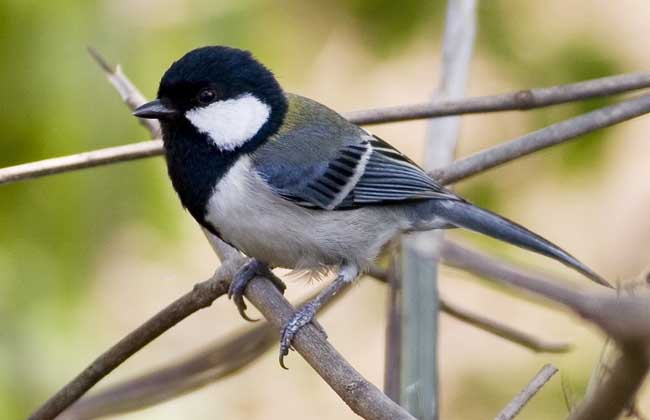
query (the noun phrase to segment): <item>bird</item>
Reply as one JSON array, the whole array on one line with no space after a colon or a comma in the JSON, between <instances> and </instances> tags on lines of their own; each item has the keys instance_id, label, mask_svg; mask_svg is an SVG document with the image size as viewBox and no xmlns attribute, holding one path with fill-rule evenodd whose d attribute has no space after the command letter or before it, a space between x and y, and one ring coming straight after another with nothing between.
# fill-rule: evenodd
<instances>
[{"instance_id":1,"label":"bird","mask_svg":"<svg viewBox=\"0 0 650 420\"><path fill-rule=\"evenodd\" d=\"M277 267L313 272L332 271L336 277L319 295L296 311L281 330L279 363L283 367L295 333L313 320L320 307L368 269L388 242L403 233L460 227L486 235L559 261L599 284L611 287L607 281L567 252L527 228L472 203L444 187L404 154L384 140L347 120L337 112L318 102L283 90L273 73L248 51L225 46L206 46L192 50L171 64L160 80L156 99L140 106L132 113L139 118L156 119L160 121L168 175L182 205L201 226L250 258L234 277L228 293L243 317L247 319L243 297L247 283L257 274L270 274L270 270ZM277 278L273 283L283 292L284 284Z\"/></svg>"}]
</instances>

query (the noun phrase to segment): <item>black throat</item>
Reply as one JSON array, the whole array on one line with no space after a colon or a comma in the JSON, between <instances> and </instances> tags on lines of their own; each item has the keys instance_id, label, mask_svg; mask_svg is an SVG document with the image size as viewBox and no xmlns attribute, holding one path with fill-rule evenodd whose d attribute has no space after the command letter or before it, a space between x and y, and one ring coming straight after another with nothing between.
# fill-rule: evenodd
<instances>
[{"instance_id":1,"label":"black throat","mask_svg":"<svg viewBox=\"0 0 650 420\"><path fill-rule=\"evenodd\" d=\"M197 222L216 235L220 235L206 219L207 206L216 186L240 157L251 153L275 134L281 125L287 110L286 98L281 100L274 104L272 112L268 120L253 138L249 139L243 146L231 151L222 151L211 141L207 134L200 133L187 119L182 118L172 121L161 121L164 147L169 176L183 206L187 209Z\"/></svg>"}]
</instances>

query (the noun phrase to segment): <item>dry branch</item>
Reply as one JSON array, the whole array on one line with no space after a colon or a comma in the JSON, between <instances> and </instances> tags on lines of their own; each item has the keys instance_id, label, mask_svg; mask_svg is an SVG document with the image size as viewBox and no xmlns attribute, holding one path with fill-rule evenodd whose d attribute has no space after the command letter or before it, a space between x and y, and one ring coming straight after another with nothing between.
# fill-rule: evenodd
<instances>
[{"instance_id":1,"label":"dry branch","mask_svg":"<svg viewBox=\"0 0 650 420\"><path fill-rule=\"evenodd\" d=\"M453 304L446 299L440 298L441 310L454 318L513 343L518 344L535 352L554 353L563 353L571 350L571 345L566 342L560 342L550 341L536 336L528 332L519 330L495 320L490 319L479 314L467 310L459 305Z\"/></svg>"},{"instance_id":2,"label":"dry branch","mask_svg":"<svg viewBox=\"0 0 650 420\"><path fill-rule=\"evenodd\" d=\"M158 140L113 147L7 167L0 169L0 185L8 183L76 170L155 156L163 154L162 143ZM493 104L510 101L517 103L524 94L516 92L492 97L462 99L441 104L428 104L400 107L383 116L383 108L344 114L357 124L400 121L446 115L455 115L467 112L478 112L499 111L503 108ZM647 87L650 83L650 74L642 73L617 76L550 88L533 89L533 102L543 106L591 97L616 93ZM584 125L579 133L556 135L557 124L519 138L505 144L535 140L535 150L569 140L578 135L633 118L644 113L650 112L650 106L630 107L627 101L576 118L589 117L580 120ZM446 183L451 183L480 172L479 168L488 169L533 151L515 143L506 150L502 149L489 153L482 152L469 158L463 159L435 174ZM615 118L604 118L610 122L604 123L598 119L603 117L599 111L608 110L614 114ZM112 67L104 63L101 67L108 71L109 80L119 74L110 72ZM438 107L450 110L439 114L432 111ZM468 104L484 102L480 110ZM431 112L422 112L422 106L432 106ZM122 97L133 98L133 96L122 95ZM575 118L564 122L575 122ZM535 139L528 138L535 133ZM129 85L122 82L121 87ZM554 102L556 97L559 102Z\"/></svg>"},{"instance_id":3,"label":"dry branch","mask_svg":"<svg viewBox=\"0 0 650 420\"><path fill-rule=\"evenodd\" d=\"M549 277L531 274L493 257L447 241L443 245L443 262L447 265L464 270L508 286L512 286L545 298L554 303L563 305L597 326L620 344L650 343L650 298L637 296L619 296L607 292L589 293L572 289L559 280L551 281Z\"/></svg>"},{"instance_id":4,"label":"dry branch","mask_svg":"<svg viewBox=\"0 0 650 420\"><path fill-rule=\"evenodd\" d=\"M366 381L336 350L313 324L308 324L299 330L293 341L293 347L335 391L355 413L366 419L388 420L393 419L415 419L372 384ZM293 315L293 309L272 284L264 279L257 276L246 288L246 296L251 302L265 317L268 321L280 329Z\"/></svg>"},{"instance_id":5,"label":"dry branch","mask_svg":"<svg viewBox=\"0 0 650 420\"><path fill-rule=\"evenodd\" d=\"M650 87L650 73L631 73L626 74L584 81L576 83L544 88L537 88L502 94L432 102L419 104L370 109L350 112L345 114L347 118L359 124L376 124L465 114L484 113L517 110L527 110L583 100L603 96L607 96Z\"/></svg>"},{"instance_id":6,"label":"dry branch","mask_svg":"<svg viewBox=\"0 0 650 420\"><path fill-rule=\"evenodd\" d=\"M248 327L242 332L233 333L230 337L219 340L183 359L157 369L153 371L113 385L93 395L83 398L75 403L59 416L59 420L84 420L142 409L172 399L239 372L251 364L278 343L278 332L269 322L262 322L253 327ZM326 310L348 292L344 291L328 302L322 309ZM301 304L310 300L317 295L313 294L306 299L303 299Z\"/></svg>"},{"instance_id":7,"label":"dry branch","mask_svg":"<svg viewBox=\"0 0 650 420\"><path fill-rule=\"evenodd\" d=\"M28 418L32 420L49 420L54 418L79 398L100 380L111 372L123 362L153 340L185 318L199 310L210 306L215 299L227 293L230 278L243 262L243 256L241 261L231 260L224 262L215 273L212 278L194 286L193 290L178 299L137 328L100 356L70 382L49 399L36 411Z\"/></svg>"},{"instance_id":8,"label":"dry branch","mask_svg":"<svg viewBox=\"0 0 650 420\"><path fill-rule=\"evenodd\" d=\"M233 337L223 340L185 359L151 372L114 385L95 394L81 399L75 403L59 416L57 420L85 420L142 409L182 395L235 373L248 366L267 350L277 344L277 331L266 322L251 328L247 328L245 332L238 332Z\"/></svg>"},{"instance_id":9,"label":"dry branch","mask_svg":"<svg viewBox=\"0 0 650 420\"><path fill-rule=\"evenodd\" d=\"M647 375L650 365L647 345L624 345L621 350L621 354L615 362L606 378L600 386L596 387L593 393L587 396L586 401L577 408L570 416L570 420L603 420L616 419L629 407Z\"/></svg>"},{"instance_id":10,"label":"dry branch","mask_svg":"<svg viewBox=\"0 0 650 420\"><path fill-rule=\"evenodd\" d=\"M604 128L639 116L650 112L650 95L645 95L640 97L626 100L614 105L602 108L552 125L510 141L498 145L457 161L432 175L444 184L450 184L535 152L567 141L596 130Z\"/></svg>"},{"instance_id":11,"label":"dry branch","mask_svg":"<svg viewBox=\"0 0 650 420\"><path fill-rule=\"evenodd\" d=\"M505 340L522 346L535 352L544 353L562 353L571 350L571 346L568 342L553 341L538 337L531 333L514 328L496 320L493 320L482 315L466 309L461 306L451 302L445 296L440 296L440 310L444 313L460 321L468 324ZM389 277L388 273L373 266L367 275L383 282L389 281ZM443 246L440 250L440 256L444 264L446 261L446 252L449 252L450 247Z\"/></svg>"},{"instance_id":12,"label":"dry branch","mask_svg":"<svg viewBox=\"0 0 650 420\"><path fill-rule=\"evenodd\" d=\"M495 417L495 420L513 420L521 410L550 379L558 370L552 365L546 364L536 375L518 395Z\"/></svg>"}]
</instances>

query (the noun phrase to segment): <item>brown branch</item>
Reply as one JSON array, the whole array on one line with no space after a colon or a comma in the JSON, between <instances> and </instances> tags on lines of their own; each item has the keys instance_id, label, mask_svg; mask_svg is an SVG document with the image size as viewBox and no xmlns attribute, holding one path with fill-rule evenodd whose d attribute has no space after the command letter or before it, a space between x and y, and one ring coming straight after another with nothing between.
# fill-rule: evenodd
<instances>
[{"instance_id":1,"label":"brown branch","mask_svg":"<svg viewBox=\"0 0 650 420\"><path fill-rule=\"evenodd\" d=\"M548 147L571 139L579 135L630 119L650 111L650 105L638 103L643 97L622 102L551 126L467 158L463 159L433 174L446 183L452 183L544 147ZM158 140L106 148L88 152L7 167L0 169L0 185L8 183L76 170L155 156L163 154L162 143ZM576 100L594 96L598 89L602 89L603 94L608 94L646 87L649 75L644 73L619 76L552 88L545 88L549 92L541 96L540 107L553 97L566 88L570 91L583 89L591 95L582 97L575 95ZM401 112L393 111L393 117L387 118L386 122L397 120L396 114L402 120L432 117L434 114L416 112L421 105L416 105L414 110L403 106ZM371 121L370 115L381 115L381 109L374 109L360 117L350 114L344 114L357 124L363 124ZM576 120L582 124L578 130L567 130L567 126L557 127L561 124L575 124ZM468 98L455 101L459 104L469 101L477 101L481 98ZM507 97L522 96L521 92L496 96ZM108 78L124 75L121 73L108 73ZM568 88L585 83L588 88ZM454 115L461 112L457 109L447 114L440 115ZM607 110L612 115L602 115ZM113 70L107 64L104 69ZM620 82L620 90L614 88ZM479 112L487 112L487 106ZM127 86L124 82L121 86Z\"/></svg>"},{"instance_id":2,"label":"brown branch","mask_svg":"<svg viewBox=\"0 0 650 420\"><path fill-rule=\"evenodd\" d=\"M558 370L554 365L546 364L536 375L518 395L495 417L495 420L511 420L516 417L523 407L533 398Z\"/></svg>"},{"instance_id":3,"label":"brown branch","mask_svg":"<svg viewBox=\"0 0 650 420\"><path fill-rule=\"evenodd\" d=\"M466 309L454 303L451 303L445 296L440 296L440 310L444 313L460 321L494 335L505 340L522 346L535 352L546 353L563 353L568 351L572 348L569 343L557 341L551 341L534 335L528 332L522 331L507 325L499 321L490 319L482 315ZM383 282L388 282L389 276L387 272L376 267L371 267L367 274L372 277ZM448 247L441 247L441 254L442 262L445 263L445 251Z\"/></svg>"},{"instance_id":4,"label":"brown branch","mask_svg":"<svg viewBox=\"0 0 650 420\"><path fill-rule=\"evenodd\" d=\"M319 330L310 323L298 331L293 342L293 347L332 388L356 414L366 419L386 420L393 419L414 419L411 415L385 395L376 387L364 379L337 351L327 340ZM257 309L264 315L267 320L280 329L290 318L293 314L293 309L290 305L270 282L258 277L251 281L246 290L246 296Z\"/></svg>"},{"instance_id":5,"label":"brown branch","mask_svg":"<svg viewBox=\"0 0 650 420\"><path fill-rule=\"evenodd\" d=\"M453 243L447 240L443 245L441 255L444 255L443 262L447 265L461 269L506 285L515 287L545 298L554 303L563 305L597 326L620 344L643 343L650 343L650 299L637 296L618 296L609 292L590 293L574 290L564 285L562 281L551 281L548 276L542 276L528 273L498 259Z\"/></svg>"},{"instance_id":6,"label":"brown branch","mask_svg":"<svg viewBox=\"0 0 650 420\"><path fill-rule=\"evenodd\" d=\"M479 314L468 310L450 302L446 299L442 298L440 300L442 311L456 319L506 340L522 346L535 352L554 353L563 353L568 352L571 348L571 344L564 342L549 341L524 331L519 330L495 320L490 319Z\"/></svg>"},{"instance_id":7,"label":"brown branch","mask_svg":"<svg viewBox=\"0 0 650 420\"><path fill-rule=\"evenodd\" d=\"M185 359L154 371L114 385L94 395L83 398L72 405L56 419L60 420L83 420L129 412L149 407L185 394L238 372L249 365L277 343L277 331L266 322L238 333L232 337L218 342Z\"/></svg>"},{"instance_id":8,"label":"brown branch","mask_svg":"<svg viewBox=\"0 0 650 420\"><path fill-rule=\"evenodd\" d=\"M614 105L602 108L552 125L510 141L498 145L457 161L439 171L432 174L434 178L438 179L444 184L450 184L532 153L567 141L596 130L604 128L639 116L650 112L650 95L645 95L640 97L626 100Z\"/></svg>"},{"instance_id":9,"label":"brown branch","mask_svg":"<svg viewBox=\"0 0 650 420\"><path fill-rule=\"evenodd\" d=\"M76 377L49 399L28 418L32 420L49 420L54 418L79 398L100 380L111 372L127 359L163 333L190 315L201 309L208 307L213 301L227 292L230 279L244 261L243 256L241 260L229 260L221 265L212 278L194 286L193 290L178 299L126 336L95 360Z\"/></svg>"},{"instance_id":10,"label":"brown branch","mask_svg":"<svg viewBox=\"0 0 650 420\"><path fill-rule=\"evenodd\" d=\"M621 354L612 367L606 378L570 416L570 420L603 420L616 419L629 407L647 375L650 367L650 362L648 358L648 347L644 345L623 345Z\"/></svg>"},{"instance_id":11,"label":"brown branch","mask_svg":"<svg viewBox=\"0 0 650 420\"><path fill-rule=\"evenodd\" d=\"M359 124L376 124L464 114L485 113L516 110L527 110L583 100L603 96L607 96L650 87L650 73L632 73L584 81L576 83L544 88L537 88L502 94L478 97L439 101L428 103L380 108L350 112L345 114L347 118Z\"/></svg>"},{"instance_id":12,"label":"brown branch","mask_svg":"<svg viewBox=\"0 0 650 420\"><path fill-rule=\"evenodd\" d=\"M116 384L91 396L83 398L72 405L57 418L61 420L84 420L142 409L170 400L237 373L249 366L278 342L277 329L267 322L261 322L257 326L245 328L244 332L238 332L207 346L203 350L196 352L180 361L164 366L153 371ZM346 290L325 304L324 311L346 294ZM299 304L305 303L317 294L313 294Z\"/></svg>"}]
</instances>

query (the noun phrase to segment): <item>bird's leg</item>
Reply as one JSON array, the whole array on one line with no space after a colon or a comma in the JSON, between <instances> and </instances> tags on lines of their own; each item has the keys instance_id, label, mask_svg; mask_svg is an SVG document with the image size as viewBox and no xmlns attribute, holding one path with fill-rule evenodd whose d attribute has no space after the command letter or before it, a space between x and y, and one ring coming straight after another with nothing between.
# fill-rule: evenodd
<instances>
[{"instance_id":1,"label":"bird's leg","mask_svg":"<svg viewBox=\"0 0 650 420\"><path fill-rule=\"evenodd\" d=\"M319 309L328 301L348 285L357 277L359 270L356 266L350 265L343 265L336 279L317 296L295 312L288 322L284 324L281 334L279 362L284 369L287 369L282 358L287 355L293 339L295 335L302 327L311 322L317 324L314 318ZM321 326L318 330L324 331Z\"/></svg>"},{"instance_id":2,"label":"bird's leg","mask_svg":"<svg viewBox=\"0 0 650 420\"><path fill-rule=\"evenodd\" d=\"M258 321L255 319L249 318L245 312L247 308L243 298L248 282L258 275L268 278L283 295L286 285L279 278L272 273L267 264L255 259L251 259L237 271L229 287L228 293L228 297L232 299L236 306L241 316L248 321Z\"/></svg>"}]
</instances>

